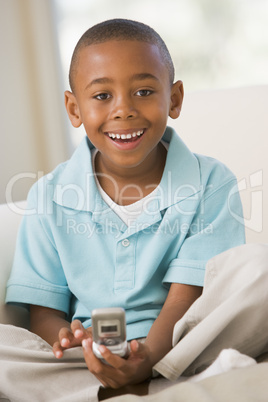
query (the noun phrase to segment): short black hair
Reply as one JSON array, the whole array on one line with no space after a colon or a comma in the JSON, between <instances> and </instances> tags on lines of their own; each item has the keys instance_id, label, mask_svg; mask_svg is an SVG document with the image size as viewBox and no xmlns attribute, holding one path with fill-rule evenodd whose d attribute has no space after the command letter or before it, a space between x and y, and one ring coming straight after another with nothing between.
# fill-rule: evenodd
<instances>
[{"instance_id":1,"label":"short black hair","mask_svg":"<svg viewBox=\"0 0 268 402\"><path fill-rule=\"evenodd\" d=\"M100 23L93 26L86 31L79 40L74 50L71 61L69 73L69 83L72 91L74 92L74 79L75 71L77 67L79 51L84 48L93 44L103 43L112 40L129 40L145 42L156 45L158 48L167 68L169 75L170 84L173 84L175 72L173 62L169 52L165 43L158 33L154 29L143 23L126 19L112 19Z\"/></svg>"}]
</instances>

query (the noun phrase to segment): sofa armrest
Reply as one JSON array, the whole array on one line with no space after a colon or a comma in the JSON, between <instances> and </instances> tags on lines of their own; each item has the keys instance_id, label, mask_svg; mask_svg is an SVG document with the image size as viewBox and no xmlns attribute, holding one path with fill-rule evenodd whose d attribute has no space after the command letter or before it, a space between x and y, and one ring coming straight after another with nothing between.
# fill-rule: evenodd
<instances>
[{"instance_id":1,"label":"sofa armrest","mask_svg":"<svg viewBox=\"0 0 268 402\"><path fill-rule=\"evenodd\" d=\"M27 329L29 329L30 325L30 315L28 310L22 307L10 305L1 304L0 307L0 323L3 324L7 324L21 327Z\"/></svg>"},{"instance_id":2,"label":"sofa armrest","mask_svg":"<svg viewBox=\"0 0 268 402\"><path fill-rule=\"evenodd\" d=\"M17 234L21 219L26 206L26 201L21 201L14 204L4 204L0 205L0 220L1 224L0 231L0 323L20 326L25 328L29 328L29 313L25 308L11 305L5 305L6 285L8 278L9 278L12 265L16 242Z\"/></svg>"}]
</instances>

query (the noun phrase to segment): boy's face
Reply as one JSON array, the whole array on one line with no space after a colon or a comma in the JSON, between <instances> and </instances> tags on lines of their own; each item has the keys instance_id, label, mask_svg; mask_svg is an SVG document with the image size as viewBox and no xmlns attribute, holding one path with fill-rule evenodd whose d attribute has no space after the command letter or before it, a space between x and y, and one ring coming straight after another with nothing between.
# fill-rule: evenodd
<instances>
[{"instance_id":1,"label":"boy's face","mask_svg":"<svg viewBox=\"0 0 268 402\"><path fill-rule=\"evenodd\" d=\"M77 127L83 124L89 139L100 152L100 157L105 164L112 169L121 169L132 168L143 165L155 150L165 130L168 116L175 118L179 116L183 95L182 83L178 82L171 87L167 68L164 64L157 46L144 42L124 40L120 41L110 41L85 47L79 53L78 66L74 77L75 95L68 91L64 94L66 106L72 124Z\"/></svg>"}]
</instances>

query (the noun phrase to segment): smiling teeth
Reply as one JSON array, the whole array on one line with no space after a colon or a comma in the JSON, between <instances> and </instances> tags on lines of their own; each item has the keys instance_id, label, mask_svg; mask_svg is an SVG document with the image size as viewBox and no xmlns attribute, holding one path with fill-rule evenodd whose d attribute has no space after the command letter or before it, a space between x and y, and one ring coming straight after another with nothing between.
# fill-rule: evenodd
<instances>
[{"instance_id":1,"label":"smiling teeth","mask_svg":"<svg viewBox=\"0 0 268 402\"><path fill-rule=\"evenodd\" d=\"M137 136L138 136L138 137L142 135L144 131L143 130L139 130L141 131L134 132L130 134L131 133L125 134L120 134L108 133L109 137L113 139L120 139L122 140L134 138Z\"/></svg>"}]
</instances>

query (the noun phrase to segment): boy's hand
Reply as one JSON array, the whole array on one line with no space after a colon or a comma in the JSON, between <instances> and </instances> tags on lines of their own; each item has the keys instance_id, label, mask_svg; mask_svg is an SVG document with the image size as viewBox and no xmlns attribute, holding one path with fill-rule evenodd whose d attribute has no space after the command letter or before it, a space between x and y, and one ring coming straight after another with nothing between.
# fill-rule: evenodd
<instances>
[{"instance_id":1,"label":"boy's hand","mask_svg":"<svg viewBox=\"0 0 268 402\"><path fill-rule=\"evenodd\" d=\"M100 346L100 351L103 357L108 364L104 363L94 355L92 348L92 338L85 338L82 343L86 363L90 372L94 374L105 387L110 387L116 389L127 385L140 383L150 377L151 375L152 366L149 355L149 347L133 339L130 344L130 353L127 359L124 359L112 353L109 349L104 346Z\"/></svg>"},{"instance_id":2,"label":"boy's hand","mask_svg":"<svg viewBox=\"0 0 268 402\"><path fill-rule=\"evenodd\" d=\"M79 320L75 320L71 323L70 328L64 327L60 329L59 334L59 340L53 344L53 352L56 358L61 358L63 355L63 351L67 349L79 346L82 346L83 339L92 338L92 331L91 327L86 329L85 329L82 324Z\"/></svg>"}]
</instances>

